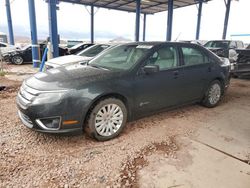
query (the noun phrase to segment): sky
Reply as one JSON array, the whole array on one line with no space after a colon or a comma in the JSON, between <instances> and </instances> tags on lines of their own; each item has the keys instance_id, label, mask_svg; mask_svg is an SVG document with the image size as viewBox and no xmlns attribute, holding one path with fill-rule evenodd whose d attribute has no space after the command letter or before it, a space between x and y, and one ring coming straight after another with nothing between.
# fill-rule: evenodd
<instances>
[{"instance_id":1,"label":"sky","mask_svg":"<svg viewBox=\"0 0 250 188\"><path fill-rule=\"evenodd\" d=\"M100 8L95 8L95 19L94 24L96 41L107 41L117 37L123 37L133 40L135 31L135 13L131 13ZM61 38L65 38L89 40L90 36L90 16L88 12L90 7L81 5L66 3L60 3L57 13L58 25L58 30ZM210 2L203 4L203 9L201 23L200 40L206 40L221 39L223 30L225 11L226 10L224 0L213 0ZM173 27L172 40L192 40L195 38L197 18L198 9L196 5L187 7L174 9L173 22ZM249 9L250 5L250 0L232 0L227 36L228 39L238 39L250 43L250 37L231 37L232 34L250 34L250 25L247 21L250 17L250 13ZM28 7L28 0L10 0L11 4L11 9L14 34L17 36L30 36L30 31ZM149 41L164 41L166 38L167 16L167 11L151 15L147 15L146 40ZM35 0L38 37L40 39L45 39L48 34L48 10L47 3L43 0ZM5 0L0 0L0 31L7 33L8 32L5 5ZM142 41L142 30L143 18L141 15L140 39Z\"/></svg>"}]
</instances>

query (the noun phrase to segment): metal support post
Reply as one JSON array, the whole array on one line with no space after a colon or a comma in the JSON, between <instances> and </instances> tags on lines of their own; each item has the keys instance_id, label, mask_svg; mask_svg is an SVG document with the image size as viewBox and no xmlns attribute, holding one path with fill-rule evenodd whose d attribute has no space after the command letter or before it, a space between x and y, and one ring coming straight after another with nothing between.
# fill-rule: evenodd
<instances>
[{"instance_id":1,"label":"metal support post","mask_svg":"<svg viewBox=\"0 0 250 188\"><path fill-rule=\"evenodd\" d=\"M171 41L172 35L172 29L173 13L173 0L168 0L168 12L167 27L167 35L166 39L167 41Z\"/></svg>"},{"instance_id":2,"label":"metal support post","mask_svg":"<svg viewBox=\"0 0 250 188\"><path fill-rule=\"evenodd\" d=\"M59 55L59 39L58 35L57 20L57 8L58 0L48 0L48 6L49 28L50 41L52 46L52 52L53 58L58 57Z\"/></svg>"},{"instance_id":3,"label":"metal support post","mask_svg":"<svg viewBox=\"0 0 250 188\"><path fill-rule=\"evenodd\" d=\"M146 37L146 18L147 14L144 14L143 20L144 18L143 23L143 41L145 41Z\"/></svg>"},{"instance_id":4,"label":"metal support post","mask_svg":"<svg viewBox=\"0 0 250 188\"><path fill-rule=\"evenodd\" d=\"M135 41L139 41L140 27L140 19L141 5L141 0L136 0L136 17L135 32Z\"/></svg>"},{"instance_id":5,"label":"metal support post","mask_svg":"<svg viewBox=\"0 0 250 188\"><path fill-rule=\"evenodd\" d=\"M202 14L202 10L203 0L199 0L198 14L197 21L196 36L196 40L199 40L200 32L201 18Z\"/></svg>"},{"instance_id":6,"label":"metal support post","mask_svg":"<svg viewBox=\"0 0 250 188\"><path fill-rule=\"evenodd\" d=\"M226 10L224 23L224 27L223 32L222 39L226 39L227 30L229 17L231 4L231 0L228 0L226 4Z\"/></svg>"},{"instance_id":7,"label":"metal support post","mask_svg":"<svg viewBox=\"0 0 250 188\"><path fill-rule=\"evenodd\" d=\"M8 24L9 38L9 43L12 45L16 44L14 42L14 37L13 30L12 21L11 14L10 1L8 0L6 0L6 8L7 20Z\"/></svg>"},{"instance_id":8,"label":"metal support post","mask_svg":"<svg viewBox=\"0 0 250 188\"><path fill-rule=\"evenodd\" d=\"M91 28L90 26L91 30L91 43L94 43L94 7L95 6L91 5L91 15L90 13L91 17Z\"/></svg>"},{"instance_id":9,"label":"metal support post","mask_svg":"<svg viewBox=\"0 0 250 188\"><path fill-rule=\"evenodd\" d=\"M29 0L28 3L29 7L29 11L30 27L31 33L32 49L32 55L33 67L39 67L40 60L39 57L39 50L40 52L39 46L37 40L37 33L36 20L35 5L34 0Z\"/></svg>"}]
</instances>

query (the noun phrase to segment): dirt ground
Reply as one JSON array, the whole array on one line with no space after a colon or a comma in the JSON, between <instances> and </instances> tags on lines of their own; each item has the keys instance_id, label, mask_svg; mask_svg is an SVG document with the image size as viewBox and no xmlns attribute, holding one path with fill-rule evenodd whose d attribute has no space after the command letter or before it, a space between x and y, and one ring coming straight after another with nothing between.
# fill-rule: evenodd
<instances>
[{"instance_id":1,"label":"dirt ground","mask_svg":"<svg viewBox=\"0 0 250 188\"><path fill-rule=\"evenodd\" d=\"M202 128L207 128L207 122L215 121L228 118L227 111L233 110L234 113L230 113L230 118L240 119L244 121L244 114L240 114L242 107L249 115L250 109L250 81L237 79L232 80L231 85L226 95L217 108L209 109L197 105L193 105L162 113L132 122L128 123L122 134L118 138L105 142L98 142L87 137L83 134L67 136L63 135L53 135L38 133L28 129L24 126L18 118L15 102L16 93L21 83L17 81L12 81L0 76L0 83L7 86L5 91L0 92L0 187L96 187L162 187L157 184L148 184L146 180L153 182L148 176L153 177L149 172L155 172L154 177L160 179L153 165L156 161L162 160L162 157L169 160L174 160L189 154L178 154L186 147L185 142L176 141L181 137L196 139L198 130ZM187 165L192 162L188 160L182 164ZM167 174L163 169L159 172ZM163 176L165 182L167 177ZM250 147L245 149L249 151ZM250 170L248 176L250 178Z\"/></svg>"}]
</instances>

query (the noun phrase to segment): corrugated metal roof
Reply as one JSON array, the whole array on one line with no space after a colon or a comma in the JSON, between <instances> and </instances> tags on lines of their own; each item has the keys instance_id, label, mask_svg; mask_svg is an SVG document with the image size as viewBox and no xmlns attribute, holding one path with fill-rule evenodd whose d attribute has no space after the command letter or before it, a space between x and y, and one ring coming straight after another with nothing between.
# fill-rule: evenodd
<instances>
[{"instance_id":1,"label":"corrugated metal roof","mask_svg":"<svg viewBox=\"0 0 250 188\"><path fill-rule=\"evenodd\" d=\"M92 5L96 7L111 9L123 11L134 12L136 11L136 1L134 0L59 0L59 2L65 2L77 4L88 5ZM141 0L141 13L152 14L160 12L165 11L168 9L168 0ZM174 8L179 8L187 6L196 4L199 0L174 0ZM210 0L202 0L206 2Z\"/></svg>"}]
</instances>

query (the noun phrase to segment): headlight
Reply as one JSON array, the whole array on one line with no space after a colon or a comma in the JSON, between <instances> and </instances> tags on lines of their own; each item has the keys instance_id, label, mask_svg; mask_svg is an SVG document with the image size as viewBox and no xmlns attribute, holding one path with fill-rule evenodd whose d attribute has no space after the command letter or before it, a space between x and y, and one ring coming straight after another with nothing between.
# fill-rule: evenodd
<instances>
[{"instance_id":1,"label":"headlight","mask_svg":"<svg viewBox=\"0 0 250 188\"><path fill-rule=\"evenodd\" d=\"M57 102L59 103L60 102L62 97L64 94L64 92L56 92L54 93L42 93L37 96L32 103L33 105L42 104L56 103Z\"/></svg>"}]
</instances>

